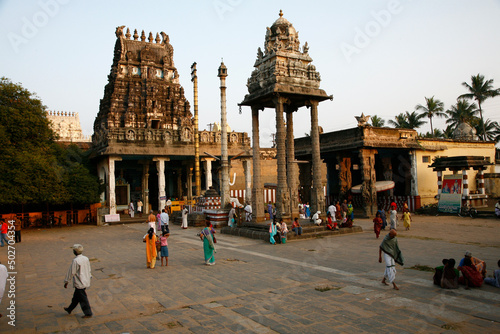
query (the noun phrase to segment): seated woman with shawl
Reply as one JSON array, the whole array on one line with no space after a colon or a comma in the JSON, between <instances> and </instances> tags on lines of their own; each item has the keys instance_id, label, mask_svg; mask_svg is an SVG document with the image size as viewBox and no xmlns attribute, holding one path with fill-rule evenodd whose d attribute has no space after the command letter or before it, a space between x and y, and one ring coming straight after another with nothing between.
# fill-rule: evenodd
<instances>
[{"instance_id":1,"label":"seated woman with shawl","mask_svg":"<svg viewBox=\"0 0 500 334\"><path fill-rule=\"evenodd\" d=\"M445 265L444 266L440 284L442 288L447 289L458 289L459 285L458 287L459 272L458 270L454 268L456 262L453 258L447 260Z\"/></svg>"},{"instance_id":2,"label":"seated woman with shawl","mask_svg":"<svg viewBox=\"0 0 500 334\"><path fill-rule=\"evenodd\" d=\"M471 259L466 257L464 260L464 265L457 268L462 272L462 276L458 279L460 284L466 285L466 289L469 289L471 287L481 287L483 280L481 274L472 263Z\"/></svg>"}]
</instances>

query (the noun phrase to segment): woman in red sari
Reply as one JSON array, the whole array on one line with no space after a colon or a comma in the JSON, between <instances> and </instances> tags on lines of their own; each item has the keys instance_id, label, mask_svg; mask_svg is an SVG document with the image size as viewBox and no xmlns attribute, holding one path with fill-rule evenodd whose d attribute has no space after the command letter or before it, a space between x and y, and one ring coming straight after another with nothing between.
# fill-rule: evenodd
<instances>
[{"instance_id":1,"label":"woman in red sari","mask_svg":"<svg viewBox=\"0 0 500 334\"><path fill-rule=\"evenodd\" d=\"M466 289L469 289L471 287L479 287L482 285L483 281L481 274L472 263L471 258L465 258L463 266L459 266L458 269L462 272L462 276L459 279L459 283L466 285Z\"/></svg>"},{"instance_id":2,"label":"woman in red sari","mask_svg":"<svg viewBox=\"0 0 500 334\"><path fill-rule=\"evenodd\" d=\"M376 213L376 217L373 220L374 226L374 230L377 239L379 238L380 232L382 228L383 222L380 212L379 211Z\"/></svg>"}]
</instances>

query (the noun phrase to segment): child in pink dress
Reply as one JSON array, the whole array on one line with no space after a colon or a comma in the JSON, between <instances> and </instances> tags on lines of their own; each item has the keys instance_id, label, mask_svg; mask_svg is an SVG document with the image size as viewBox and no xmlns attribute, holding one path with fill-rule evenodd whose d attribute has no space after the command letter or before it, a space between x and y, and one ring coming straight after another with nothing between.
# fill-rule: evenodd
<instances>
[{"instance_id":1,"label":"child in pink dress","mask_svg":"<svg viewBox=\"0 0 500 334\"><path fill-rule=\"evenodd\" d=\"M163 266L163 261L165 258L165 266L168 266L168 245L167 238L169 237L169 233L164 232L162 236L160 238L160 246L161 262L161 266Z\"/></svg>"}]
</instances>

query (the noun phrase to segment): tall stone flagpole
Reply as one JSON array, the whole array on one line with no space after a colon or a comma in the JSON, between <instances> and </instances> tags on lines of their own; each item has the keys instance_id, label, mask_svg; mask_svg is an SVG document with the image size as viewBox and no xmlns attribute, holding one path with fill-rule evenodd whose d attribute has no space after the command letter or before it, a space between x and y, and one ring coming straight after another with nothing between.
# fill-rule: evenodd
<instances>
[{"instance_id":1,"label":"tall stone flagpole","mask_svg":"<svg viewBox=\"0 0 500 334\"><path fill-rule=\"evenodd\" d=\"M218 71L218 77L220 77L221 103L221 170L222 175L221 180L221 208L225 209L230 202L229 185L228 155L227 141L228 137L227 131L227 127L226 96L226 86L227 68L222 61Z\"/></svg>"},{"instance_id":2,"label":"tall stone flagpole","mask_svg":"<svg viewBox=\"0 0 500 334\"><path fill-rule=\"evenodd\" d=\"M194 87L194 129L195 151L195 197L199 197L201 194L201 188L200 165L199 142L199 137L198 114L198 92L196 62L194 62L191 67L191 76Z\"/></svg>"}]
</instances>

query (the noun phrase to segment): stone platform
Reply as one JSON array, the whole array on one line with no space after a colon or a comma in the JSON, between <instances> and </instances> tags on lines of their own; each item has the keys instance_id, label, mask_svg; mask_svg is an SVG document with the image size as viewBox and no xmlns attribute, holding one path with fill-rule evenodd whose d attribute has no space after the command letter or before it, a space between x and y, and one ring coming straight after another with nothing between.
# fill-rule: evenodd
<instances>
[{"instance_id":1,"label":"stone platform","mask_svg":"<svg viewBox=\"0 0 500 334\"><path fill-rule=\"evenodd\" d=\"M363 232L363 229L359 226L355 226L348 228L341 228L338 230L329 230L324 226L317 226L309 222L309 220L304 220L300 222L303 229L302 231L302 235L296 235L291 229L291 224L287 224L289 231L287 234L287 241L307 239L338 235L357 233ZM266 222L258 223L246 223L240 227L231 227L225 226L220 229L220 233L262 240L269 242L269 220L266 225Z\"/></svg>"}]
</instances>

